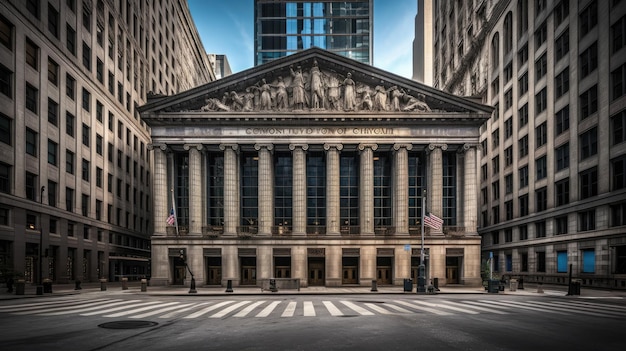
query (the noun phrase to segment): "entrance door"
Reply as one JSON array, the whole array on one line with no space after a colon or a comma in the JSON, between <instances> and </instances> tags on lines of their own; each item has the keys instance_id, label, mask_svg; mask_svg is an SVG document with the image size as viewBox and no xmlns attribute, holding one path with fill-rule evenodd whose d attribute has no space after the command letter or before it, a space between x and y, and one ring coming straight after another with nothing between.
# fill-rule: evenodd
<instances>
[{"instance_id":1,"label":"entrance door","mask_svg":"<svg viewBox=\"0 0 626 351\"><path fill-rule=\"evenodd\" d=\"M392 261L393 257L377 257L376 278L378 285L392 285Z\"/></svg>"},{"instance_id":2,"label":"entrance door","mask_svg":"<svg viewBox=\"0 0 626 351\"><path fill-rule=\"evenodd\" d=\"M274 277L277 278L291 278L291 257L284 257L278 256L280 257L274 257Z\"/></svg>"},{"instance_id":3,"label":"entrance door","mask_svg":"<svg viewBox=\"0 0 626 351\"><path fill-rule=\"evenodd\" d=\"M309 267L308 284L310 286L325 286L325 265L324 258L310 258L308 266Z\"/></svg>"},{"instance_id":4,"label":"entrance door","mask_svg":"<svg viewBox=\"0 0 626 351\"><path fill-rule=\"evenodd\" d=\"M242 269L241 281L241 285L255 285L256 283L256 267L254 266L243 266Z\"/></svg>"},{"instance_id":5,"label":"entrance door","mask_svg":"<svg viewBox=\"0 0 626 351\"><path fill-rule=\"evenodd\" d=\"M173 276L172 283L174 285L184 285L184 280L186 276L186 268L182 259L178 257L174 257L172 258L173 262L173 271L172 278Z\"/></svg>"},{"instance_id":6,"label":"entrance door","mask_svg":"<svg viewBox=\"0 0 626 351\"><path fill-rule=\"evenodd\" d=\"M222 276L221 257L207 257L207 285L222 285Z\"/></svg>"},{"instance_id":7,"label":"entrance door","mask_svg":"<svg viewBox=\"0 0 626 351\"><path fill-rule=\"evenodd\" d=\"M458 257L446 257L446 283L449 284L458 284L459 282L459 273L460 269L459 264L460 258Z\"/></svg>"},{"instance_id":8,"label":"entrance door","mask_svg":"<svg viewBox=\"0 0 626 351\"><path fill-rule=\"evenodd\" d=\"M358 265L359 257L342 257L342 284L359 284L358 277Z\"/></svg>"}]
</instances>

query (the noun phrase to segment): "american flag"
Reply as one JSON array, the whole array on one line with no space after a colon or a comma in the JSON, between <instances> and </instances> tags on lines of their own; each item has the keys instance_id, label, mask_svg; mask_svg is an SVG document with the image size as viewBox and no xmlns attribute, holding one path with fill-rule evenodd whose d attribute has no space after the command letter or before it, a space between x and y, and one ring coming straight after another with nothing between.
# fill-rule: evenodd
<instances>
[{"instance_id":1,"label":"american flag","mask_svg":"<svg viewBox=\"0 0 626 351\"><path fill-rule=\"evenodd\" d=\"M424 217L424 225L425 225L433 229L437 229L437 230L442 228L443 220L431 213L429 213L429 215Z\"/></svg>"},{"instance_id":2,"label":"american flag","mask_svg":"<svg viewBox=\"0 0 626 351\"><path fill-rule=\"evenodd\" d=\"M170 212L170 214L166 221L168 223L166 224L173 225L176 221L176 220L174 208L172 208Z\"/></svg>"}]
</instances>

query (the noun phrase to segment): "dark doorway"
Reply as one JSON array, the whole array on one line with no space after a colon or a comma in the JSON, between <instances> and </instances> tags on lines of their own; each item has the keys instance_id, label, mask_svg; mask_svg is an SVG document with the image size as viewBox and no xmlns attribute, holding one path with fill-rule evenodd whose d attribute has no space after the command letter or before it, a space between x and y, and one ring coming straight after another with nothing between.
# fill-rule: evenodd
<instances>
[{"instance_id":1,"label":"dark doorway","mask_svg":"<svg viewBox=\"0 0 626 351\"><path fill-rule=\"evenodd\" d=\"M241 269L241 285L256 285L256 257L240 257Z\"/></svg>"},{"instance_id":2,"label":"dark doorway","mask_svg":"<svg viewBox=\"0 0 626 351\"><path fill-rule=\"evenodd\" d=\"M325 286L325 257L310 257L308 260L308 286Z\"/></svg>"},{"instance_id":3,"label":"dark doorway","mask_svg":"<svg viewBox=\"0 0 626 351\"><path fill-rule=\"evenodd\" d=\"M392 285L392 265L393 257L377 257L377 265L376 269L377 271L376 275L377 285Z\"/></svg>"},{"instance_id":4,"label":"dark doorway","mask_svg":"<svg viewBox=\"0 0 626 351\"><path fill-rule=\"evenodd\" d=\"M274 277L277 278L291 278L291 257L274 257Z\"/></svg>"},{"instance_id":5,"label":"dark doorway","mask_svg":"<svg viewBox=\"0 0 626 351\"><path fill-rule=\"evenodd\" d=\"M446 284L459 284L460 280L459 275L460 271L460 267L461 257L453 256L446 256Z\"/></svg>"},{"instance_id":6,"label":"dark doorway","mask_svg":"<svg viewBox=\"0 0 626 351\"><path fill-rule=\"evenodd\" d=\"M359 257L342 257L342 284L359 284L358 268L359 270Z\"/></svg>"},{"instance_id":7,"label":"dark doorway","mask_svg":"<svg viewBox=\"0 0 626 351\"><path fill-rule=\"evenodd\" d=\"M207 285L221 285L222 281L222 263L221 257L206 257L207 273Z\"/></svg>"},{"instance_id":8,"label":"dark doorway","mask_svg":"<svg viewBox=\"0 0 626 351\"><path fill-rule=\"evenodd\" d=\"M185 263L182 258L178 257L172 257L173 265L173 272L172 276L173 278L172 285L184 285L184 280L186 276L186 268Z\"/></svg>"}]
</instances>

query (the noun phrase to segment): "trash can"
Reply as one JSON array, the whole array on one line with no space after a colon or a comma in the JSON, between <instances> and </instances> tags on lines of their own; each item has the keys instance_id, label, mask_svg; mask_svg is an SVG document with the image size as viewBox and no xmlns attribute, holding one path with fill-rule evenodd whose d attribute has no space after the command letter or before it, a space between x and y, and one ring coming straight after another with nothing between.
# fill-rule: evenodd
<instances>
[{"instance_id":1,"label":"trash can","mask_svg":"<svg viewBox=\"0 0 626 351\"><path fill-rule=\"evenodd\" d=\"M101 279L99 280L100 282L100 290L102 291L106 291L107 289L106 284L107 280L105 279Z\"/></svg>"},{"instance_id":2,"label":"trash can","mask_svg":"<svg viewBox=\"0 0 626 351\"><path fill-rule=\"evenodd\" d=\"M517 279L510 279L510 291L514 292L515 291L516 291L518 287L518 283Z\"/></svg>"},{"instance_id":3,"label":"trash can","mask_svg":"<svg viewBox=\"0 0 626 351\"><path fill-rule=\"evenodd\" d=\"M406 292L410 292L412 291L412 287L413 283L412 284L412 279L408 278L410 279L404 279L404 291Z\"/></svg>"},{"instance_id":4,"label":"trash can","mask_svg":"<svg viewBox=\"0 0 626 351\"><path fill-rule=\"evenodd\" d=\"M16 284L15 289L15 294L18 295L24 295L25 293L25 280L19 279Z\"/></svg>"},{"instance_id":5,"label":"trash can","mask_svg":"<svg viewBox=\"0 0 626 351\"><path fill-rule=\"evenodd\" d=\"M121 279L122 285L122 290L128 290L128 278L124 277Z\"/></svg>"},{"instance_id":6,"label":"trash can","mask_svg":"<svg viewBox=\"0 0 626 351\"><path fill-rule=\"evenodd\" d=\"M49 279L44 279L43 284L43 292L46 293L52 293L52 281Z\"/></svg>"},{"instance_id":7,"label":"trash can","mask_svg":"<svg viewBox=\"0 0 626 351\"><path fill-rule=\"evenodd\" d=\"M488 283L488 293L498 293L499 291L500 280L489 280Z\"/></svg>"},{"instance_id":8,"label":"trash can","mask_svg":"<svg viewBox=\"0 0 626 351\"><path fill-rule=\"evenodd\" d=\"M567 295L580 295L581 281L580 279L573 279L570 284L569 290L569 294Z\"/></svg>"},{"instance_id":9,"label":"trash can","mask_svg":"<svg viewBox=\"0 0 626 351\"><path fill-rule=\"evenodd\" d=\"M141 291L142 292L146 292L147 290L147 279L141 279L140 283Z\"/></svg>"}]
</instances>

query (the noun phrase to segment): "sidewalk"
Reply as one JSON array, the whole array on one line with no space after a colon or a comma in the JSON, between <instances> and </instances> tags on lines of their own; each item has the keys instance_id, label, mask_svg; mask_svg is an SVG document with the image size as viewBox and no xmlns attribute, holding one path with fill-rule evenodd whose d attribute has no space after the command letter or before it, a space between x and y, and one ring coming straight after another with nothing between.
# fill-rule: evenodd
<instances>
[{"instance_id":1,"label":"sidewalk","mask_svg":"<svg viewBox=\"0 0 626 351\"><path fill-rule=\"evenodd\" d=\"M221 296L244 295L340 295L353 294L376 295L394 294L417 295L414 286L411 292L405 292L402 286L385 286L377 287L377 291L371 291L371 287L356 286L350 287L308 287L297 290L286 289L275 292L263 291L258 287L233 287L232 292L226 292L226 287L214 287L196 286L196 293L189 293L189 286L161 286L155 287L147 286L146 291L142 293L140 282L128 282L128 289L123 291L121 282L106 282L106 291L102 291L100 282L83 283L80 290L75 290L75 284L55 284L52 288L53 293L46 293L42 295L36 295L36 285L26 284L24 295L15 295L15 289L13 293L7 293L5 287L0 288L0 300L43 297L70 295L91 293L130 294L157 296ZM482 287L469 287L461 285L450 285L442 286L436 295L455 294L483 294L487 296L502 295L548 296L567 296L567 286L557 285L541 285L541 293L536 284L524 284L524 289L518 289L511 291L508 286L497 294L489 293ZM613 298L626 299L626 291L619 290L594 289L582 287L579 295L573 297L600 298Z\"/></svg>"}]
</instances>

